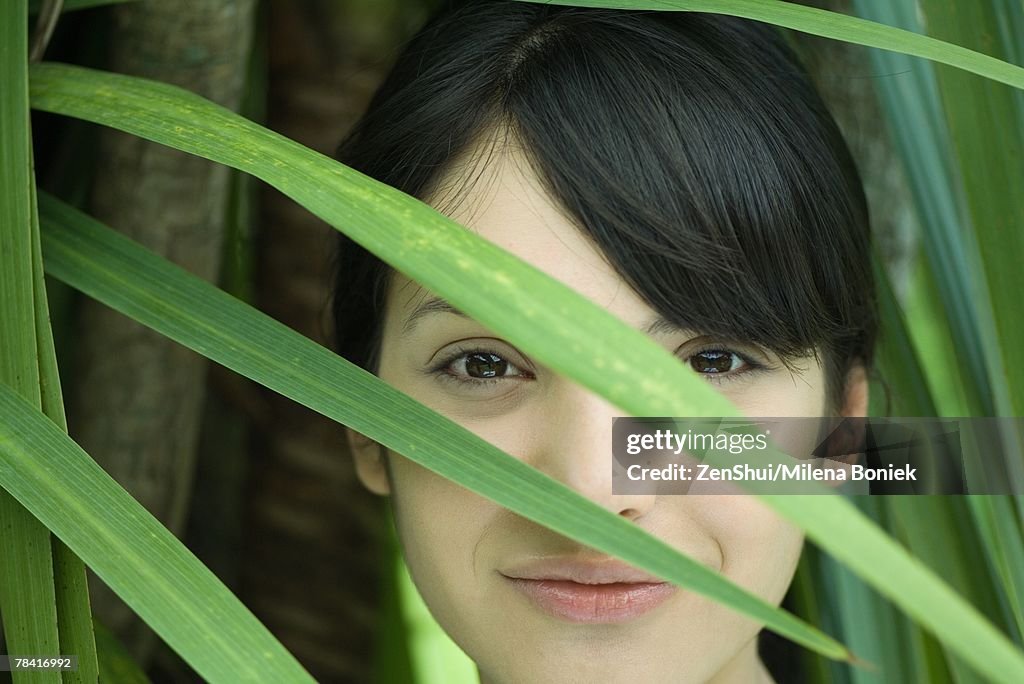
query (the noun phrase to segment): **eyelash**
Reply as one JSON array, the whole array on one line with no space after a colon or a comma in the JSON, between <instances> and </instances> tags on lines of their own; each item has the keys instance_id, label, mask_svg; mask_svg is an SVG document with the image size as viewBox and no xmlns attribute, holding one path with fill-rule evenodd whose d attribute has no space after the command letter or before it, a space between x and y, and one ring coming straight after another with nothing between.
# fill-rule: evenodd
<instances>
[{"instance_id":1,"label":"eyelash","mask_svg":"<svg viewBox=\"0 0 1024 684\"><path fill-rule=\"evenodd\" d=\"M487 387L511 379L533 379L533 374L510 361L504 355L493 350L480 347L459 347L426 371L444 381L455 382L462 386ZM489 378L475 378L458 376L448 370L455 361L474 354L486 354L498 357L517 369L523 375ZM719 384L733 380L738 376L772 370L773 367L753 359L748 355L726 346L712 344L694 351L682 361L689 364L690 359L704 353L714 352L734 355L746 366L742 369L723 373L700 373L710 381Z\"/></svg>"}]
</instances>

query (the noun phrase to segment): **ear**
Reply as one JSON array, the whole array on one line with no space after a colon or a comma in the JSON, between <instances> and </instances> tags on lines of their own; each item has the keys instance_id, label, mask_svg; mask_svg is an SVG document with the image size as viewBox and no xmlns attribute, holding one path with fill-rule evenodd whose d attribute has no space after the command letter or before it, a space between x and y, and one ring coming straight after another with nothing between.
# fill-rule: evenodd
<instances>
[{"instance_id":1,"label":"ear","mask_svg":"<svg viewBox=\"0 0 1024 684\"><path fill-rule=\"evenodd\" d=\"M355 463L357 476L365 487L372 492L379 495L390 495L390 485L385 458L385 448L380 444L350 428L346 428L346 438Z\"/></svg>"},{"instance_id":2,"label":"ear","mask_svg":"<svg viewBox=\"0 0 1024 684\"><path fill-rule=\"evenodd\" d=\"M846 377L842 402L830 434L825 443L825 454L833 467L858 462L864 447L865 431L865 423L868 407L869 384L863 364L856 362L850 369Z\"/></svg>"},{"instance_id":3,"label":"ear","mask_svg":"<svg viewBox=\"0 0 1024 684\"><path fill-rule=\"evenodd\" d=\"M839 412L843 417L866 417L868 412L869 388L867 373L862 363L858 361L853 364L847 375L845 385L842 405Z\"/></svg>"}]
</instances>

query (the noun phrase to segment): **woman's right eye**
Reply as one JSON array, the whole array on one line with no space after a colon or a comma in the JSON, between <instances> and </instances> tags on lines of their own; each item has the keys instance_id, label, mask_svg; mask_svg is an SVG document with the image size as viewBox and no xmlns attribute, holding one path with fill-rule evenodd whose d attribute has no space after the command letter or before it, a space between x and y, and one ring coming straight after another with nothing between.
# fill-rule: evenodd
<instances>
[{"instance_id":1,"label":"woman's right eye","mask_svg":"<svg viewBox=\"0 0 1024 684\"><path fill-rule=\"evenodd\" d=\"M471 385L489 385L508 379L532 379L532 374L523 370L504 357L491 351L483 350L459 350L456 354L450 357L436 368L437 373L442 377Z\"/></svg>"}]
</instances>

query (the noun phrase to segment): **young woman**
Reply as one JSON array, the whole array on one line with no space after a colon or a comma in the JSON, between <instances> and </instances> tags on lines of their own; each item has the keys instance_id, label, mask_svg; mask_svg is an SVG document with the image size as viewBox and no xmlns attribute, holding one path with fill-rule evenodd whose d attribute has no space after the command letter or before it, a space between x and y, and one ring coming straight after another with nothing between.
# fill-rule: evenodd
<instances>
[{"instance_id":1,"label":"young woman","mask_svg":"<svg viewBox=\"0 0 1024 684\"><path fill-rule=\"evenodd\" d=\"M836 125L774 28L722 16L567 8L500 0L449 2L408 44L362 120L338 152L342 162L419 198L587 297L670 350L750 416L864 415L876 323L867 214L859 178ZM356 434L350 436L360 479L373 491L390 496L404 554L414 580L437 621L477 664L485 682L772 682L757 650L760 625L699 595L674 587L516 516ZM401 390L773 603L781 602L803 546L801 533L750 496L624 496L611 493L611 426L616 407L545 367L342 237L334 302L339 352Z\"/></svg>"}]
</instances>

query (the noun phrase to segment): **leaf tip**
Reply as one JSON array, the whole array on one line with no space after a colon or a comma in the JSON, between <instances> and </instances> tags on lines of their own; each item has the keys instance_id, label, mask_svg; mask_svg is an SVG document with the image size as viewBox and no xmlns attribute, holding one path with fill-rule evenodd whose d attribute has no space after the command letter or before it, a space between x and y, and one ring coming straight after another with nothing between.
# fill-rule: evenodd
<instances>
[{"instance_id":1,"label":"leaf tip","mask_svg":"<svg viewBox=\"0 0 1024 684\"><path fill-rule=\"evenodd\" d=\"M845 661L853 666L861 668L871 673L880 674L880 669L876 663L862 659L855 654L849 649L844 647L845 649Z\"/></svg>"}]
</instances>

